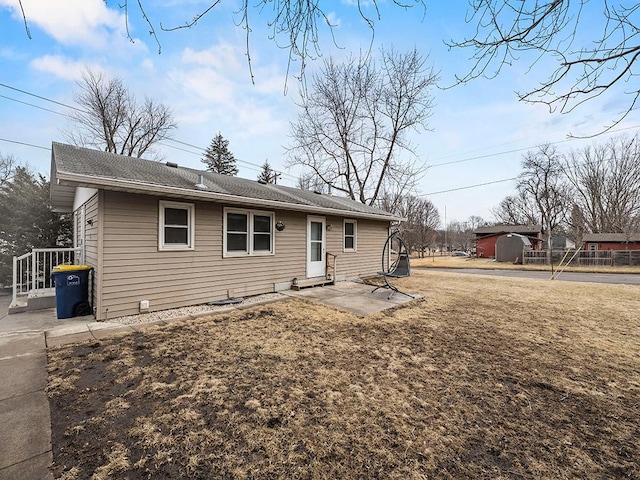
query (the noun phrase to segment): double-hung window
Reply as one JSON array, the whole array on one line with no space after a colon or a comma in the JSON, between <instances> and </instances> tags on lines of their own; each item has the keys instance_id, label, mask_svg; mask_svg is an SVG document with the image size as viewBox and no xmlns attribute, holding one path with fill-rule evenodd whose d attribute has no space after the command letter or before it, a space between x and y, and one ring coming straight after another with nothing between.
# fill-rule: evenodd
<instances>
[{"instance_id":1,"label":"double-hung window","mask_svg":"<svg viewBox=\"0 0 640 480\"><path fill-rule=\"evenodd\" d=\"M159 250L190 250L194 249L195 230L195 204L178 202L159 201Z\"/></svg>"},{"instance_id":2,"label":"double-hung window","mask_svg":"<svg viewBox=\"0 0 640 480\"><path fill-rule=\"evenodd\" d=\"M357 249L357 224L356 220L349 220L345 219L343 225L343 231L344 235L343 244L343 252L355 252Z\"/></svg>"},{"instance_id":3,"label":"double-hung window","mask_svg":"<svg viewBox=\"0 0 640 480\"><path fill-rule=\"evenodd\" d=\"M254 210L246 210L231 208L224 208L224 256L269 255L274 254L274 213Z\"/></svg>"}]
</instances>

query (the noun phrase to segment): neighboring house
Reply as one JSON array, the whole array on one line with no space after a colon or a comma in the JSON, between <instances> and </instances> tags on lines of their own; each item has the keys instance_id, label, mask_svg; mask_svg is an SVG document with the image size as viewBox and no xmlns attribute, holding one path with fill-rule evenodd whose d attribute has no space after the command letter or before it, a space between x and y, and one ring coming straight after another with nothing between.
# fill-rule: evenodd
<instances>
[{"instance_id":1,"label":"neighboring house","mask_svg":"<svg viewBox=\"0 0 640 480\"><path fill-rule=\"evenodd\" d=\"M541 249L542 243L542 227L539 225L530 226L518 225L498 225L492 226L479 227L474 231L476 247L476 255L479 257L495 258L496 252L496 243L499 238L507 234L517 234L528 238L531 244L531 248L535 250Z\"/></svg>"},{"instance_id":2,"label":"neighboring house","mask_svg":"<svg viewBox=\"0 0 640 480\"><path fill-rule=\"evenodd\" d=\"M206 303L211 301L290 289L294 281L327 278L327 254L337 255L335 281L377 274L380 269L381 252L389 231L390 223L401 218L378 209L344 198L181 167L169 162L162 163L61 144L52 143L51 200L56 211L74 212L74 244L83 247L84 261L95 268L93 302L96 319L105 319L137 313L149 303L149 311Z\"/></svg>"},{"instance_id":3,"label":"neighboring house","mask_svg":"<svg viewBox=\"0 0 640 480\"><path fill-rule=\"evenodd\" d=\"M597 233L593 234L583 234L583 249L587 251L618 250L640 250L640 234L631 234L631 235L620 233Z\"/></svg>"}]
</instances>

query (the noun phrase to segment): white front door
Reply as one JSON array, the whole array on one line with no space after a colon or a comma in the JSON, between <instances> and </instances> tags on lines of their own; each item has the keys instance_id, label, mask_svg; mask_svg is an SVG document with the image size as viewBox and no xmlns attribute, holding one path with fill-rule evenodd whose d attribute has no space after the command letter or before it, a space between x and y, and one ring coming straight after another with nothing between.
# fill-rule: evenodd
<instances>
[{"instance_id":1,"label":"white front door","mask_svg":"<svg viewBox=\"0 0 640 480\"><path fill-rule=\"evenodd\" d=\"M326 262L325 217L309 216L307 222L307 278L318 277L324 277L326 274Z\"/></svg>"}]
</instances>

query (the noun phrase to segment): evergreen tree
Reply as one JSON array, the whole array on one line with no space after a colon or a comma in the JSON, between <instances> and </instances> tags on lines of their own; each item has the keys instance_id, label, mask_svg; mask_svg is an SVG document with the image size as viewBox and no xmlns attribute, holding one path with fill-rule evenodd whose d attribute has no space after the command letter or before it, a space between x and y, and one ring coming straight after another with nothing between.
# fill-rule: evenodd
<instances>
[{"instance_id":1,"label":"evergreen tree","mask_svg":"<svg viewBox=\"0 0 640 480\"><path fill-rule=\"evenodd\" d=\"M238 169L236 166L236 160L233 154L229 151L228 147L229 141L227 140L218 132L211 142L210 146L206 149L202 160L207 166L207 170L216 173L233 176L238 175Z\"/></svg>"},{"instance_id":2,"label":"evergreen tree","mask_svg":"<svg viewBox=\"0 0 640 480\"><path fill-rule=\"evenodd\" d=\"M12 259L13 255L21 255L34 248L43 248L59 246L71 247L72 239L72 226L71 215L67 214L63 215L52 211L49 196L49 181L40 174L34 174L25 167L20 166L15 169L13 177L0 188L0 285L7 285L11 283Z\"/></svg>"},{"instance_id":3,"label":"evergreen tree","mask_svg":"<svg viewBox=\"0 0 640 480\"><path fill-rule=\"evenodd\" d=\"M270 184L274 184L277 183L277 178L278 174L272 169L267 159L264 163L262 166L262 170L257 178L258 182Z\"/></svg>"}]
</instances>

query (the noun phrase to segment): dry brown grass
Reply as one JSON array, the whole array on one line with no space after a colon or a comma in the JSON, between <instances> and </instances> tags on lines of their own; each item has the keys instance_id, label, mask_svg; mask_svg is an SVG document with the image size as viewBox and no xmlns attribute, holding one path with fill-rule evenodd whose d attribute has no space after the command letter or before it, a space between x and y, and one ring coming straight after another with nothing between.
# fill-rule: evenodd
<instances>
[{"instance_id":1,"label":"dry brown grass","mask_svg":"<svg viewBox=\"0 0 640 480\"><path fill-rule=\"evenodd\" d=\"M638 287L550 282L419 272L399 283L403 289L422 293L426 298L397 309L362 319L319 305L289 301L106 340L49 350L49 365L55 475L70 478L314 478L413 478L640 478L640 314L640 291ZM64 380L71 371L74 389Z\"/></svg>"},{"instance_id":2,"label":"dry brown grass","mask_svg":"<svg viewBox=\"0 0 640 480\"><path fill-rule=\"evenodd\" d=\"M517 265L507 262L497 262L492 259L486 258L439 256L437 255L432 257L416 258L411 258L411 265L415 267L442 268L448 268L461 269L468 268L491 269L526 270L541 271L547 271L551 274L551 266L537 264ZM634 266L569 266L563 271L572 272L616 273L640 273L640 267ZM554 272L559 267L554 264Z\"/></svg>"}]
</instances>

